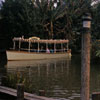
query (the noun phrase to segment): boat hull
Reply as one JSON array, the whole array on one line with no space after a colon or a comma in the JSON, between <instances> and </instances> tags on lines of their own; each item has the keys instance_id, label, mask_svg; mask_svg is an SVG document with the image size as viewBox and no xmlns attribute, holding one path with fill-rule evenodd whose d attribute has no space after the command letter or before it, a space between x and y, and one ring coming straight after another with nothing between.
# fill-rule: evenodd
<instances>
[{"instance_id":1,"label":"boat hull","mask_svg":"<svg viewBox=\"0 0 100 100\"><path fill-rule=\"evenodd\" d=\"M7 51L7 57L8 61L18 60L16 61L21 60L35 60L46 59L50 59L63 58L71 58L71 53L64 52L62 53L34 53L30 52L16 51Z\"/></svg>"}]
</instances>

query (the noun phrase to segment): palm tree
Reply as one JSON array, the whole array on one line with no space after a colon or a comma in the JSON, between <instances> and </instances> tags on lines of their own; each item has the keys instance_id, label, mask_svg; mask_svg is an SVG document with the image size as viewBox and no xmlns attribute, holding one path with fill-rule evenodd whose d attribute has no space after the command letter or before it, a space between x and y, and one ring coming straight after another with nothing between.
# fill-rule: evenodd
<instances>
[{"instance_id":1,"label":"palm tree","mask_svg":"<svg viewBox=\"0 0 100 100\"><path fill-rule=\"evenodd\" d=\"M43 17L41 19L41 23L46 31L48 32L49 38L53 39L54 37L53 38L54 34L54 22L58 20L59 18L63 17L65 13L64 12L64 6L62 5L58 5L60 6L54 7L55 2L57 5L58 3L54 1L47 2L49 1L47 0L41 0L41 2L38 1L36 2L37 8L39 12L40 16L38 17Z\"/></svg>"}]
</instances>

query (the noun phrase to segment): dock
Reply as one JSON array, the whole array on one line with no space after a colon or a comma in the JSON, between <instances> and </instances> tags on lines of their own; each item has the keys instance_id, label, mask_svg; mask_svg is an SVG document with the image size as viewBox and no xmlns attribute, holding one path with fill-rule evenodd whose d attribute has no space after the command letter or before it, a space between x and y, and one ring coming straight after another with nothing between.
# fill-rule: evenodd
<instances>
[{"instance_id":1,"label":"dock","mask_svg":"<svg viewBox=\"0 0 100 100\"><path fill-rule=\"evenodd\" d=\"M42 96L37 96L37 95L25 92L24 93L24 99L27 100L56 100L56 99L44 97ZM2 86L0 86L0 92L6 94L10 95L11 96L17 97L17 90L15 89L10 88Z\"/></svg>"}]
</instances>

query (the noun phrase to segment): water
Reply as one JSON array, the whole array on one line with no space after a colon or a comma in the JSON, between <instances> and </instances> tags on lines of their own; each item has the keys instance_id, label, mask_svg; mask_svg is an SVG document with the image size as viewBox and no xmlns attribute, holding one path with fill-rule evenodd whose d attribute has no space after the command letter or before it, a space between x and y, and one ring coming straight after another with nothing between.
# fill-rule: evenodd
<instances>
[{"instance_id":1,"label":"water","mask_svg":"<svg viewBox=\"0 0 100 100\"><path fill-rule=\"evenodd\" d=\"M41 90L45 90L46 92L46 96L49 97L55 98L58 100L80 100L81 76L81 65L80 56L78 55L76 55L71 58L73 59L63 59L51 60L27 61L9 61L7 65L7 67L4 72L2 70L2 74L4 74L4 73L8 76L8 80L6 85L16 88L16 83L17 83L21 82L25 84L25 91L26 91L37 94L38 96L38 91ZM100 70L99 65L91 65L91 74L90 89L90 93L97 91L100 91Z\"/></svg>"}]
</instances>

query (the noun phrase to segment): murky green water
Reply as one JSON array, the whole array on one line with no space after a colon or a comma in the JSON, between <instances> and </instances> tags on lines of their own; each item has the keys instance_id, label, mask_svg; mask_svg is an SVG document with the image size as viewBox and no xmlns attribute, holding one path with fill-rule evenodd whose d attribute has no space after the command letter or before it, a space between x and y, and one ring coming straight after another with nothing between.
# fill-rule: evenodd
<instances>
[{"instance_id":1,"label":"murky green water","mask_svg":"<svg viewBox=\"0 0 100 100\"><path fill-rule=\"evenodd\" d=\"M38 91L41 90L45 90L46 92L46 96L49 97L56 98L60 100L80 100L80 96L81 78L81 60L79 55L76 55L71 58L73 59L65 59L49 60L31 61L12 61L8 62L7 66L8 67L4 69L0 75L2 76L4 73L9 77L9 81L8 81L7 85L12 87L16 87L15 84L16 83L21 82L25 84L25 89L26 91L38 94ZM99 91L100 93L100 69L99 65L91 65L91 83L90 81L91 87L91 92L90 93L94 92L95 91Z\"/></svg>"}]
</instances>

